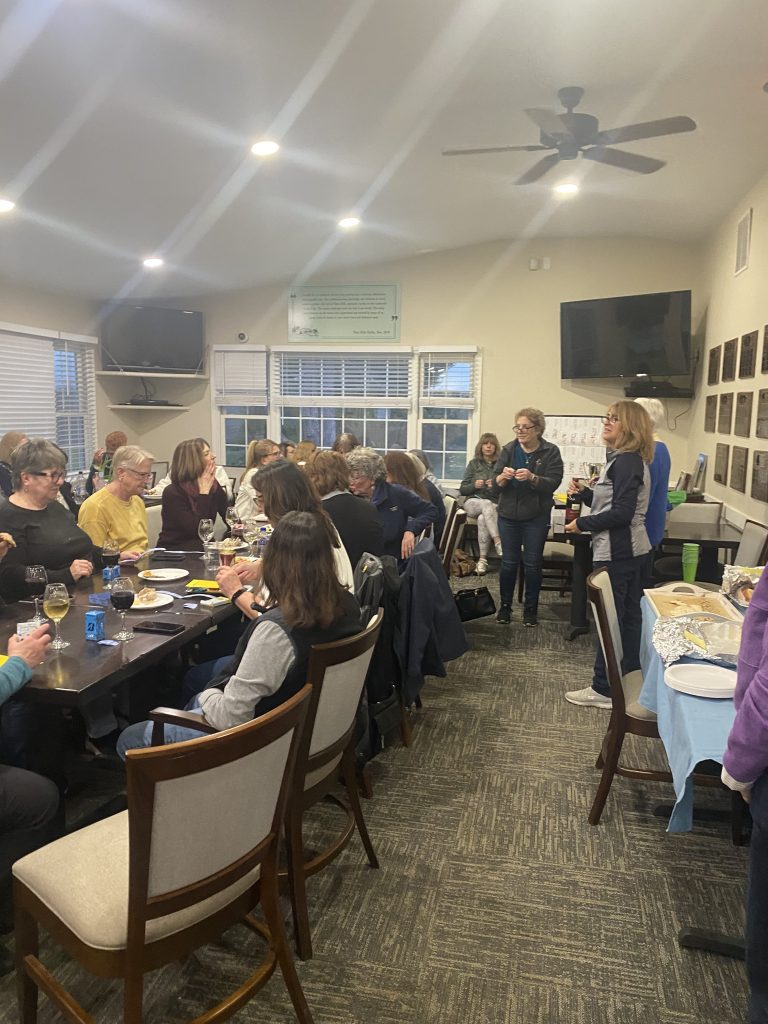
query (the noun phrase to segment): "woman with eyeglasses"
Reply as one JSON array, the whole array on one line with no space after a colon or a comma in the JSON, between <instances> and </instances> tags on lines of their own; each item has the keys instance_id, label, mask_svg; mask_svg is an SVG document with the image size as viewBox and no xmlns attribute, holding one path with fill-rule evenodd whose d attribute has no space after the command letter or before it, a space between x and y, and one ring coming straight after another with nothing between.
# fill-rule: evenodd
<instances>
[{"instance_id":1,"label":"woman with eyeglasses","mask_svg":"<svg viewBox=\"0 0 768 1024\"><path fill-rule=\"evenodd\" d=\"M492 492L498 496L498 524L502 550L500 581L501 604L497 617L498 622L507 624L511 622L514 591L521 559L525 570L523 623L530 628L538 624L538 603L541 586L543 551L549 529L554 492L563 480L563 462L559 448L543 438L546 422L542 411L526 406L516 414L514 430L517 437L502 448L494 468Z\"/></svg>"},{"instance_id":2,"label":"woman with eyeglasses","mask_svg":"<svg viewBox=\"0 0 768 1024\"><path fill-rule=\"evenodd\" d=\"M151 467L155 457L144 449L134 445L125 445L115 452L112 459L112 480L104 487L86 499L81 507L78 522L97 548L101 548L108 536L117 541L123 561L138 559L148 546L148 532L146 508L142 497L152 476Z\"/></svg>"},{"instance_id":3,"label":"woman with eyeglasses","mask_svg":"<svg viewBox=\"0 0 768 1024\"><path fill-rule=\"evenodd\" d=\"M44 439L35 438L24 442L15 448L10 458L13 492L0 509L0 533L8 533L15 541L0 565L0 592L5 600L12 601L28 598L29 593L25 578L26 567L34 565L46 568L49 583L59 582L71 586L79 579L92 576L94 555L92 540L77 524L72 514L57 499L61 485L65 478L66 456L58 447Z\"/></svg>"},{"instance_id":4,"label":"woman with eyeglasses","mask_svg":"<svg viewBox=\"0 0 768 1024\"><path fill-rule=\"evenodd\" d=\"M645 525L650 489L649 465L654 453L653 426L646 409L633 401L623 400L611 406L604 418L603 439L608 449L607 463L593 487L586 487L583 480L571 480L569 494L580 493L584 502L590 506L590 514L581 516L566 525L566 533L590 532L591 536L594 571L605 569L609 575L620 628L623 651L622 670L625 674L640 669L639 653L642 625L641 602L645 564L651 547ZM586 688L566 693L566 699L572 704L610 709L612 704L602 649L598 641L592 684Z\"/></svg>"},{"instance_id":5,"label":"woman with eyeglasses","mask_svg":"<svg viewBox=\"0 0 768 1024\"><path fill-rule=\"evenodd\" d=\"M256 493L253 482L255 476L261 468L274 462L282 457L281 448L273 441L268 438L250 442L247 450L246 459L246 467L241 477L237 494L234 505L236 513L241 520L253 517L264 512L256 498Z\"/></svg>"},{"instance_id":6,"label":"woman with eyeglasses","mask_svg":"<svg viewBox=\"0 0 768 1024\"><path fill-rule=\"evenodd\" d=\"M214 524L218 515L224 521L228 504L227 494L216 479L216 459L206 442L199 438L181 441L174 451L170 468L171 483L162 493L162 524L157 546L173 549L190 551L203 550L203 543L198 534L200 519L210 519Z\"/></svg>"}]
</instances>

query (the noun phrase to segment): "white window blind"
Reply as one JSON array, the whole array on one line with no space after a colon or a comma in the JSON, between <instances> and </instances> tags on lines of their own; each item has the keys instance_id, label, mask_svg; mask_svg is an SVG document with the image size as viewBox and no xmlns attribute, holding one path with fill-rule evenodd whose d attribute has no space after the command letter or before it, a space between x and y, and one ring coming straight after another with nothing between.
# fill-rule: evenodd
<instances>
[{"instance_id":1,"label":"white window blind","mask_svg":"<svg viewBox=\"0 0 768 1024\"><path fill-rule=\"evenodd\" d=\"M427 407L462 408L473 409L477 408L477 395L479 388L479 356L475 353L452 353L429 352L420 354L419 380L420 378L419 403L422 408Z\"/></svg>"},{"instance_id":2,"label":"white window blind","mask_svg":"<svg viewBox=\"0 0 768 1024\"><path fill-rule=\"evenodd\" d=\"M70 472L88 469L92 453L96 449L95 387L95 374L93 346L67 340L60 340L53 343L54 355L55 401L56 421L56 443L68 453Z\"/></svg>"},{"instance_id":3,"label":"white window blind","mask_svg":"<svg viewBox=\"0 0 768 1024\"><path fill-rule=\"evenodd\" d=\"M232 347L223 346L214 348L214 377L213 384L215 406L261 406L267 403L267 354L265 349L252 347Z\"/></svg>"},{"instance_id":4,"label":"white window blind","mask_svg":"<svg viewBox=\"0 0 768 1024\"><path fill-rule=\"evenodd\" d=\"M382 406L401 408L409 408L412 393L411 354L374 354L350 352L325 354L312 352L299 353L277 352L273 358L272 400L278 404L288 404L292 406L377 408Z\"/></svg>"},{"instance_id":5,"label":"white window blind","mask_svg":"<svg viewBox=\"0 0 768 1024\"><path fill-rule=\"evenodd\" d=\"M21 431L31 437L42 437L53 439L56 435L56 419L54 399L54 351L51 339L0 333L0 435L10 430Z\"/></svg>"}]
</instances>

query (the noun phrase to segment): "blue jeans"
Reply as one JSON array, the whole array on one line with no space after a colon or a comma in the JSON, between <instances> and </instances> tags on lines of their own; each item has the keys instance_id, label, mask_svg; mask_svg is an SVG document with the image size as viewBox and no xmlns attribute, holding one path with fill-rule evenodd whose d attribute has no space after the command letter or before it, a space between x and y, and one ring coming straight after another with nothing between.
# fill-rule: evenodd
<instances>
[{"instance_id":1,"label":"blue jeans","mask_svg":"<svg viewBox=\"0 0 768 1024\"><path fill-rule=\"evenodd\" d=\"M126 753L130 749L144 748L152 746L152 735L154 724L150 721L142 721L129 726L120 734L116 746L116 752L124 761ZM204 732L187 727L172 725L164 725L164 743L170 743L181 742L200 738L206 734ZM186 705L186 711L197 711L201 709L196 697Z\"/></svg>"},{"instance_id":2,"label":"blue jeans","mask_svg":"<svg viewBox=\"0 0 768 1024\"><path fill-rule=\"evenodd\" d=\"M607 570L610 580L619 624L623 650L623 659L621 669L624 674L638 670L640 666L640 646L642 627L642 614L640 605L648 557L644 555L633 558L607 562L593 562L593 571ZM611 696L602 649L598 640L593 676L592 688L605 696Z\"/></svg>"},{"instance_id":3,"label":"blue jeans","mask_svg":"<svg viewBox=\"0 0 768 1024\"><path fill-rule=\"evenodd\" d=\"M536 614L541 586L543 553L550 523L550 515L547 513L534 519L522 521L512 520L499 515L498 522L503 554L501 563L500 580L500 595L502 604L512 605L521 556L524 567L525 577L524 611Z\"/></svg>"},{"instance_id":4,"label":"blue jeans","mask_svg":"<svg viewBox=\"0 0 768 1024\"><path fill-rule=\"evenodd\" d=\"M766 1024L768 1020L768 771L758 779L753 788L750 806L753 824L750 846L750 874L747 900L746 953L747 971L750 989L749 1013L748 1018L749 1024Z\"/></svg>"}]
</instances>

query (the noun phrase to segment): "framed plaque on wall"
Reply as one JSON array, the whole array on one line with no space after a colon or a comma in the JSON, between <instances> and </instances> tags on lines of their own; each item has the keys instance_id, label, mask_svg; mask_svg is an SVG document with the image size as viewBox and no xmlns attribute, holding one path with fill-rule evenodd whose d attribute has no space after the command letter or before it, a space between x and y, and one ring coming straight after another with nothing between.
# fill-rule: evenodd
<instances>
[{"instance_id":1,"label":"framed plaque on wall","mask_svg":"<svg viewBox=\"0 0 768 1024\"><path fill-rule=\"evenodd\" d=\"M722 351L722 346L718 345L710 351L709 355L708 372L708 385L715 385L719 383L721 355Z\"/></svg>"},{"instance_id":2,"label":"framed plaque on wall","mask_svg":"<svg viewBox=\"0 0 768 1024\"><path fill-rule=\"evenodd\" d=\"M722 375L722 381L725 382L734 380L736 375L736 363L738 339L732 339L724 343L723 350Z\"/></svg>"},{"instance_id":3,"label":"framed plaque on wall","mask_svg":"<svg viewBox=\"0 0 768 1024\"><path fill-rule=\"evenodd\" d=\"M724 393L719 396L718 427L718 432L724 434L730 434L732 426L733 402L733 393Z\"/></svg>"},{"instance_id":4,"label":"framed plaque on wall","mask_svg":"<svg viewBox=\"0 0 768 1024\"><path fill-rule=\"evenodd\" d=\"M768 502L768 451L764 450L755 450L753 454L753 462L751 494L753 498L764 502Z\"/></svg>"},{"instance_id":5,"label":"framed plaque on wall","mask_svg":"<svg viewBox=\"0 0 768 1024\"><path fill-rule=\"evenodd\" d=\"M758 438L768 438L768 389L763 389L758 392L756 427L755 433Z\"/></svg>"},{"instance_id":6,"label":"framed plaque on wall","mask_svg":"<svg viewBox=\"0 0 768 1024\"><path fill-rule=\"evenodd\" d=\"M717 407L718 399L716 395L711 395L706 397L705 408L705 421L704 428L705 432L715 432L716 428L717 414Z\"/></svg>"},{"instance_id":7,"label":"framed plaque on wall","mask_svg":"<svg viewBox=\"0 0 768 1024\"><path fill-rule=\"evenodd\" d=\"M764 328L763 345L762 351L761 370L762 373L768 373L768 325Z\"/></svg>"},{"instance_id":8,"label":"framed plaque on wall","mask_svg":"<svg viewBox=\"0 0 768 1024\"><path fill-rule=\"evenodd\" d=\"M714 480L724 485L727 484L728 472L729 453L730 445L719 443L716 446Z\"/></svg>"},{"instance_id":9,"label":"framed plaque on wall","mask_svg":"<svg viewBox=\"0 0 768 1024\"><path fill-rule=\"evenodd\" d=\"M742 336L738 375L740 379L754 378L756 366L758 335L758 331L754 331Z\"/></svg>"},{"instance_id":10,"label":"framed plaque on wall","mask_svg":"<svg viewBox=\"0 0 768 1024\"><path fill-rule=\"evenodd\" d=\"M748 452L747 448L739 446L734 446L731 461L730 487L745 494L746 486Z\"/></svg>"},{"instance_id":11,"label":"framed plaque on wall","mask_svg":"<svg viewBox=\"0 0 768 1024\"><path fill-rule=\"evenodd\" d=\"M736 399L733 434L743 437L750 437L751 420L753 401L753 396L752 392L741 392L736 394Z\"/></svg>"}]
</instances>

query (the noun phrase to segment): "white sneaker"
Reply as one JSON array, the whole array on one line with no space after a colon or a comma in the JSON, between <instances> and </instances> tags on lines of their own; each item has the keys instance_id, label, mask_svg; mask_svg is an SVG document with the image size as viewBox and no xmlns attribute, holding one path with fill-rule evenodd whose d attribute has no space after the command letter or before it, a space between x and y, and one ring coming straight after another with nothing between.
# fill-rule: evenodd
<instances>
[{"instance_id":1,"label":"white sneaker","mask_svg":"<svg viewBox=\"0 0 768 1024\"><path fill-rule=\"evenodd\" d=\"M482 557L478 559L476 566L476 571L478 575L485 575L488 570L488 563L487 559Z\"/></svg>"},{"instance_id":2,"label":"white sneaker","mask_svg":"<svg viewBox=\"0 0 768 1024\"><path fill-rule=\"evenodd\" d=\"M601 694L590 686L583 689L574 691L566 692L565 696L566 700L575 705L596 707L607 709L612 709L612 699Z\"/></svg>"},{"instance_id":3,"label":"white sneaker","mask_svg":"<svg viewBox=\"0 0 768 1024\"><path fill-rule=\"evenodd\" d=\"M495 550L498 557L501 558L503 553L502 548L501 541L497 539L494 543Z\"/></svg>"}]
</instances>

